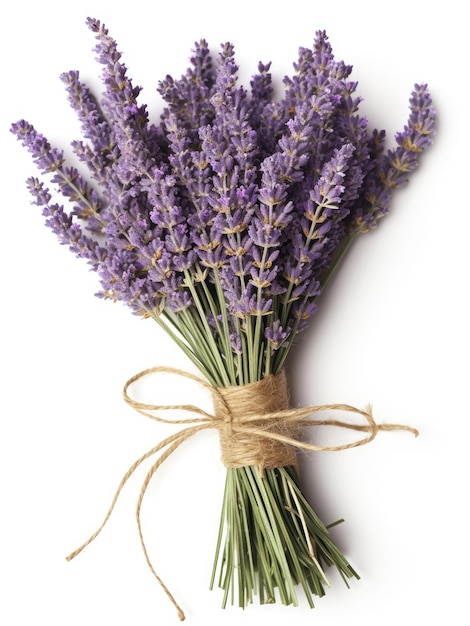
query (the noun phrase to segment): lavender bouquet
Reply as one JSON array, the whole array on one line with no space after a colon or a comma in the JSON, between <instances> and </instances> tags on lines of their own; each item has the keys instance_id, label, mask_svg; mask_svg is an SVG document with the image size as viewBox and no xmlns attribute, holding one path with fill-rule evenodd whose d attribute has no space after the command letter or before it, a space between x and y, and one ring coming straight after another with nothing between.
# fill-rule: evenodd
<instances>
[{"instance_id":1,"label":"lavender bouquet","mask_svg":"<svg viewBox=\"0 0 470 626\"><path fill-rule=\"evenodd\" d=\"M124 303L137 315L152 319L165 330L198 368L214 395L215 415L196 418L199 423L166 440L136 462L131 471L152 454L164 451L149 473L148 480L165 457L192 434L204 428L218 428L227 477L211 587L217 583L223 590L223 607L230 601L244 608L257 595L261 603L297 604L297 589L302 589L311 607L329 583L324 566L334 565L345 580L358 576L302 494L297 468L296 449L319 449L301 440L307 416L319 407L296 411L289 407L285 367L291 346L317 309L317 300L355 238L375 227L388 212L393 191L407 182L421 152L431 145L435 129L435 114L426 85L415 85L410 98L410 116L392 149L385 148L385 131L369 130L367 119L358 113L360 98L355 95L357 84L349 79L352 67L335 59L325 31L317 31L312 49L300 48L292 77L285 77L283 95L276 99L268 64L260 63L248 90L239 84L233 44L222 44L215 63L205 40L196 43L188 71L177 81L168 75L157 87L166 104L158 123L152 123L108 30L98 20L89 18L87 24L96 37L97 58L103 69L104 92L98 100L74 70L62 75L70 103L79 116L84 139L71 144L85 170L67 164L62 153L24 119L12 125L12 131L29 151L43 175L49 175L56 190L51 192L40 179L31 176L26 183L57 239L98 273L101 285L99 297ZM367 431L362 443L369 441L379 428L365 410L366 425L355 429ZM134 378L126 387L125 398L143 413L159 407L132 402L127 391ZM57 190L69 204L69 211L54 200Z\"/></svg>"}]
</instances>

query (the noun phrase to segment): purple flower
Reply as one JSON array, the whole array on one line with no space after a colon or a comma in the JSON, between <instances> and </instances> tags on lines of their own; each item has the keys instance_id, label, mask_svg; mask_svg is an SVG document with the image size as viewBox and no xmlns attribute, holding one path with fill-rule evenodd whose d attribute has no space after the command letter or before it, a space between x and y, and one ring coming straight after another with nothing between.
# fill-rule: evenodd
<instances>
[{"instance_id":1,"label":"purple flower","mask_svg":"<svg viewBox=\"0 0 470 626\"><path fill-rule=\"evenodd\" d=\"M279 320L278 319L273 322L272 326L268 327L265 331L265 337L269 342L273 350L278 350L285 342L288 337L289 332L284 330Z\"/></svg>"}]
</instances>

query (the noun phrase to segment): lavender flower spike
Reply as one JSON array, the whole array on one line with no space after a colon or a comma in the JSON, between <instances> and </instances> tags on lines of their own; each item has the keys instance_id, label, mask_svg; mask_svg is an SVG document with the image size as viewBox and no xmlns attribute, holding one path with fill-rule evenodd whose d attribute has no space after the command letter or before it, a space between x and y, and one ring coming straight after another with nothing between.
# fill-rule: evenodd
<instances>
[{"instance_id":1,"label":"lavender flower spike","mask_svg":"<svg viewBox=\"0 0 470 626\"><path fill-rule=\"evenodd\" d=\"M388 214L393 191L407 183L410 175L419 165L419 157L424 151L431 146L436 130L436 113L426 84L420 85L416 84L410 98L410 115L403 131L396 133L395 139L398 146L377 160L376 167L367 178L365 182L365 205L359 206L354 215L357 230L365 231L376 226L378 220Z\"/></svg>"}]
</instances>

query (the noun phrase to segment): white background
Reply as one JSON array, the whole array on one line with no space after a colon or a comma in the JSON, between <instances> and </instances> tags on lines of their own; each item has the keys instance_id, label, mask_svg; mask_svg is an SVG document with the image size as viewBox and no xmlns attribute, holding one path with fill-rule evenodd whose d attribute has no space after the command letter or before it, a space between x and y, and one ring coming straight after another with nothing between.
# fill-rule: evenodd
<instances>
[{"instance_id":1,"label":"white background","mask_svg":"<svg viewBox=\"0 0 470 626\"><path fill-rule=\"evenodd\" d=\"M91 547L69 564L63 558L95 530L122 475L136 458L172 431L134 413L121 399L121 386L130 375L153 365L193 368L151 321L141 321L122 307L94 299L96 276L55 241L27 194L23 181L36 170L9 130L10 123L24 117L61 147L78 136L77 122L67 103L59 73L76 68L93 84L100 71L92 51L94 40L84 23L88 14L104 21L118 42L134 83L144 86L143 99L156 117L161 106L155 90L159 78L184 73L193 42L205 36L215 51L222 41L234 42L245 85L259 60L272 60L276 82L290 72L299 46L311 46L316 29L326 29L337 58L353 64L365 113L374 125L386 129L390 140L406 121L409 94L415 82L428 82L439 114L439 135L407 188L396 195L392 212L374 232L357 241L288 364L293 400L300 405L330 402L373 403L377 421L409 423L422 432L417 439L406 433L383 433L370 445L346 452L313 454L302 458L304 486L325 522L346 518L333 535L363 577L348 590L333 574L333 585L314 610L279 606L220 609L221 592L207 590L225 477L214 432L196 436L169 459L151 482L142 512L144 529L154 565L184 607L189 624L259 624L260 618L271 623L375 625L446 623L459 626L468 623L469 544L468 537L469 412L468 253L469 214L468 185L468 40L457 2L396 1L383 6L365 0L326 2L162 2L85 0L75 3L26 1L1 8L1 275L2 345L0 550L0 622L6 626L77 626L177 624L176 614L145 566L135 527L134 508L145 472L143 468L130 480L107 528ZM166 379L155 389L153 401L207 401L197 387L184 393L181 380Z\"/></svg>"}]
</instances>

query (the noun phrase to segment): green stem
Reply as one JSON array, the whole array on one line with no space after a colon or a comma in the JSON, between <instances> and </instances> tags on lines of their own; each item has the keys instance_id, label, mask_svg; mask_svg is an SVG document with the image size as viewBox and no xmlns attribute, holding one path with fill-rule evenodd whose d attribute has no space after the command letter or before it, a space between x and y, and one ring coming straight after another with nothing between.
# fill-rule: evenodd
<instances>
[{"instance_id":1,"label":"green stem","mask_svg":"<svg viewBox=\"0 0 470 626\"><path fill-rule=\"evenodd\" d=\"M208 348L207 356L211 355L218 368L220 385L226 386L230 385L230 381L226 369L225 365L221 356L219 347L214 339L213 332L209 325L207 318L207 312L202 303L199 292L195 287L191 276L188 270L185 271L186 284L190 290L195 307L198 313L198 323L200 324L201 328L200 338L204 340Z\"/></svg>"},{"instance_id":2,"label":"green stem","mask_svg":"<svg viewBox=\"0 0 470 626\"><path fill-rule=\"evenodd\" d=\"M215 272L214 275L217 299L218 301L218 310L220 313L222 320L222 326L219 332L220 334L222 343L224 347L225 358L230 380L232 385L236 385L237 381L236 371L230 339L230 331L226 304L224 295L218 272Z\"/></svg>"},{"instance_id":3,"label":"green stem","mask_svg":"<svg viewBox=\"0 0 470 626\"><path fill-rule=\"evenodd\" d=\"M360 578L331 539L328 529L319 519L302 494L295 469L288 467L266 470L262 477L257 467L249 467L227 469L227 475L220 529L218 537L211 583L212 589L216 576L216 571L220 567L219 584L224 591L223 602L224 608L229 598L244 608L258 597L260 603L276 601L276 589L282 604L298 605L296 587L303 590L310 607L314 608L314 596L320 597L325 594L325 588L330 586L321 563L335 566L346 584L348 578Z\"/></svg>"},{"instance_id":4,"label":"green stem","mask_svg":"<svg viewBox=\"0 0 470 626\"><path fill-rule=\"evenodd\" d=\"M323 276L320 281L321 287L322 292L339 266L352 244L358 234L359 233L355 232L347 236L343 243L340 247L334 259L326 273Z\"/></svg>"}]
</instances>

